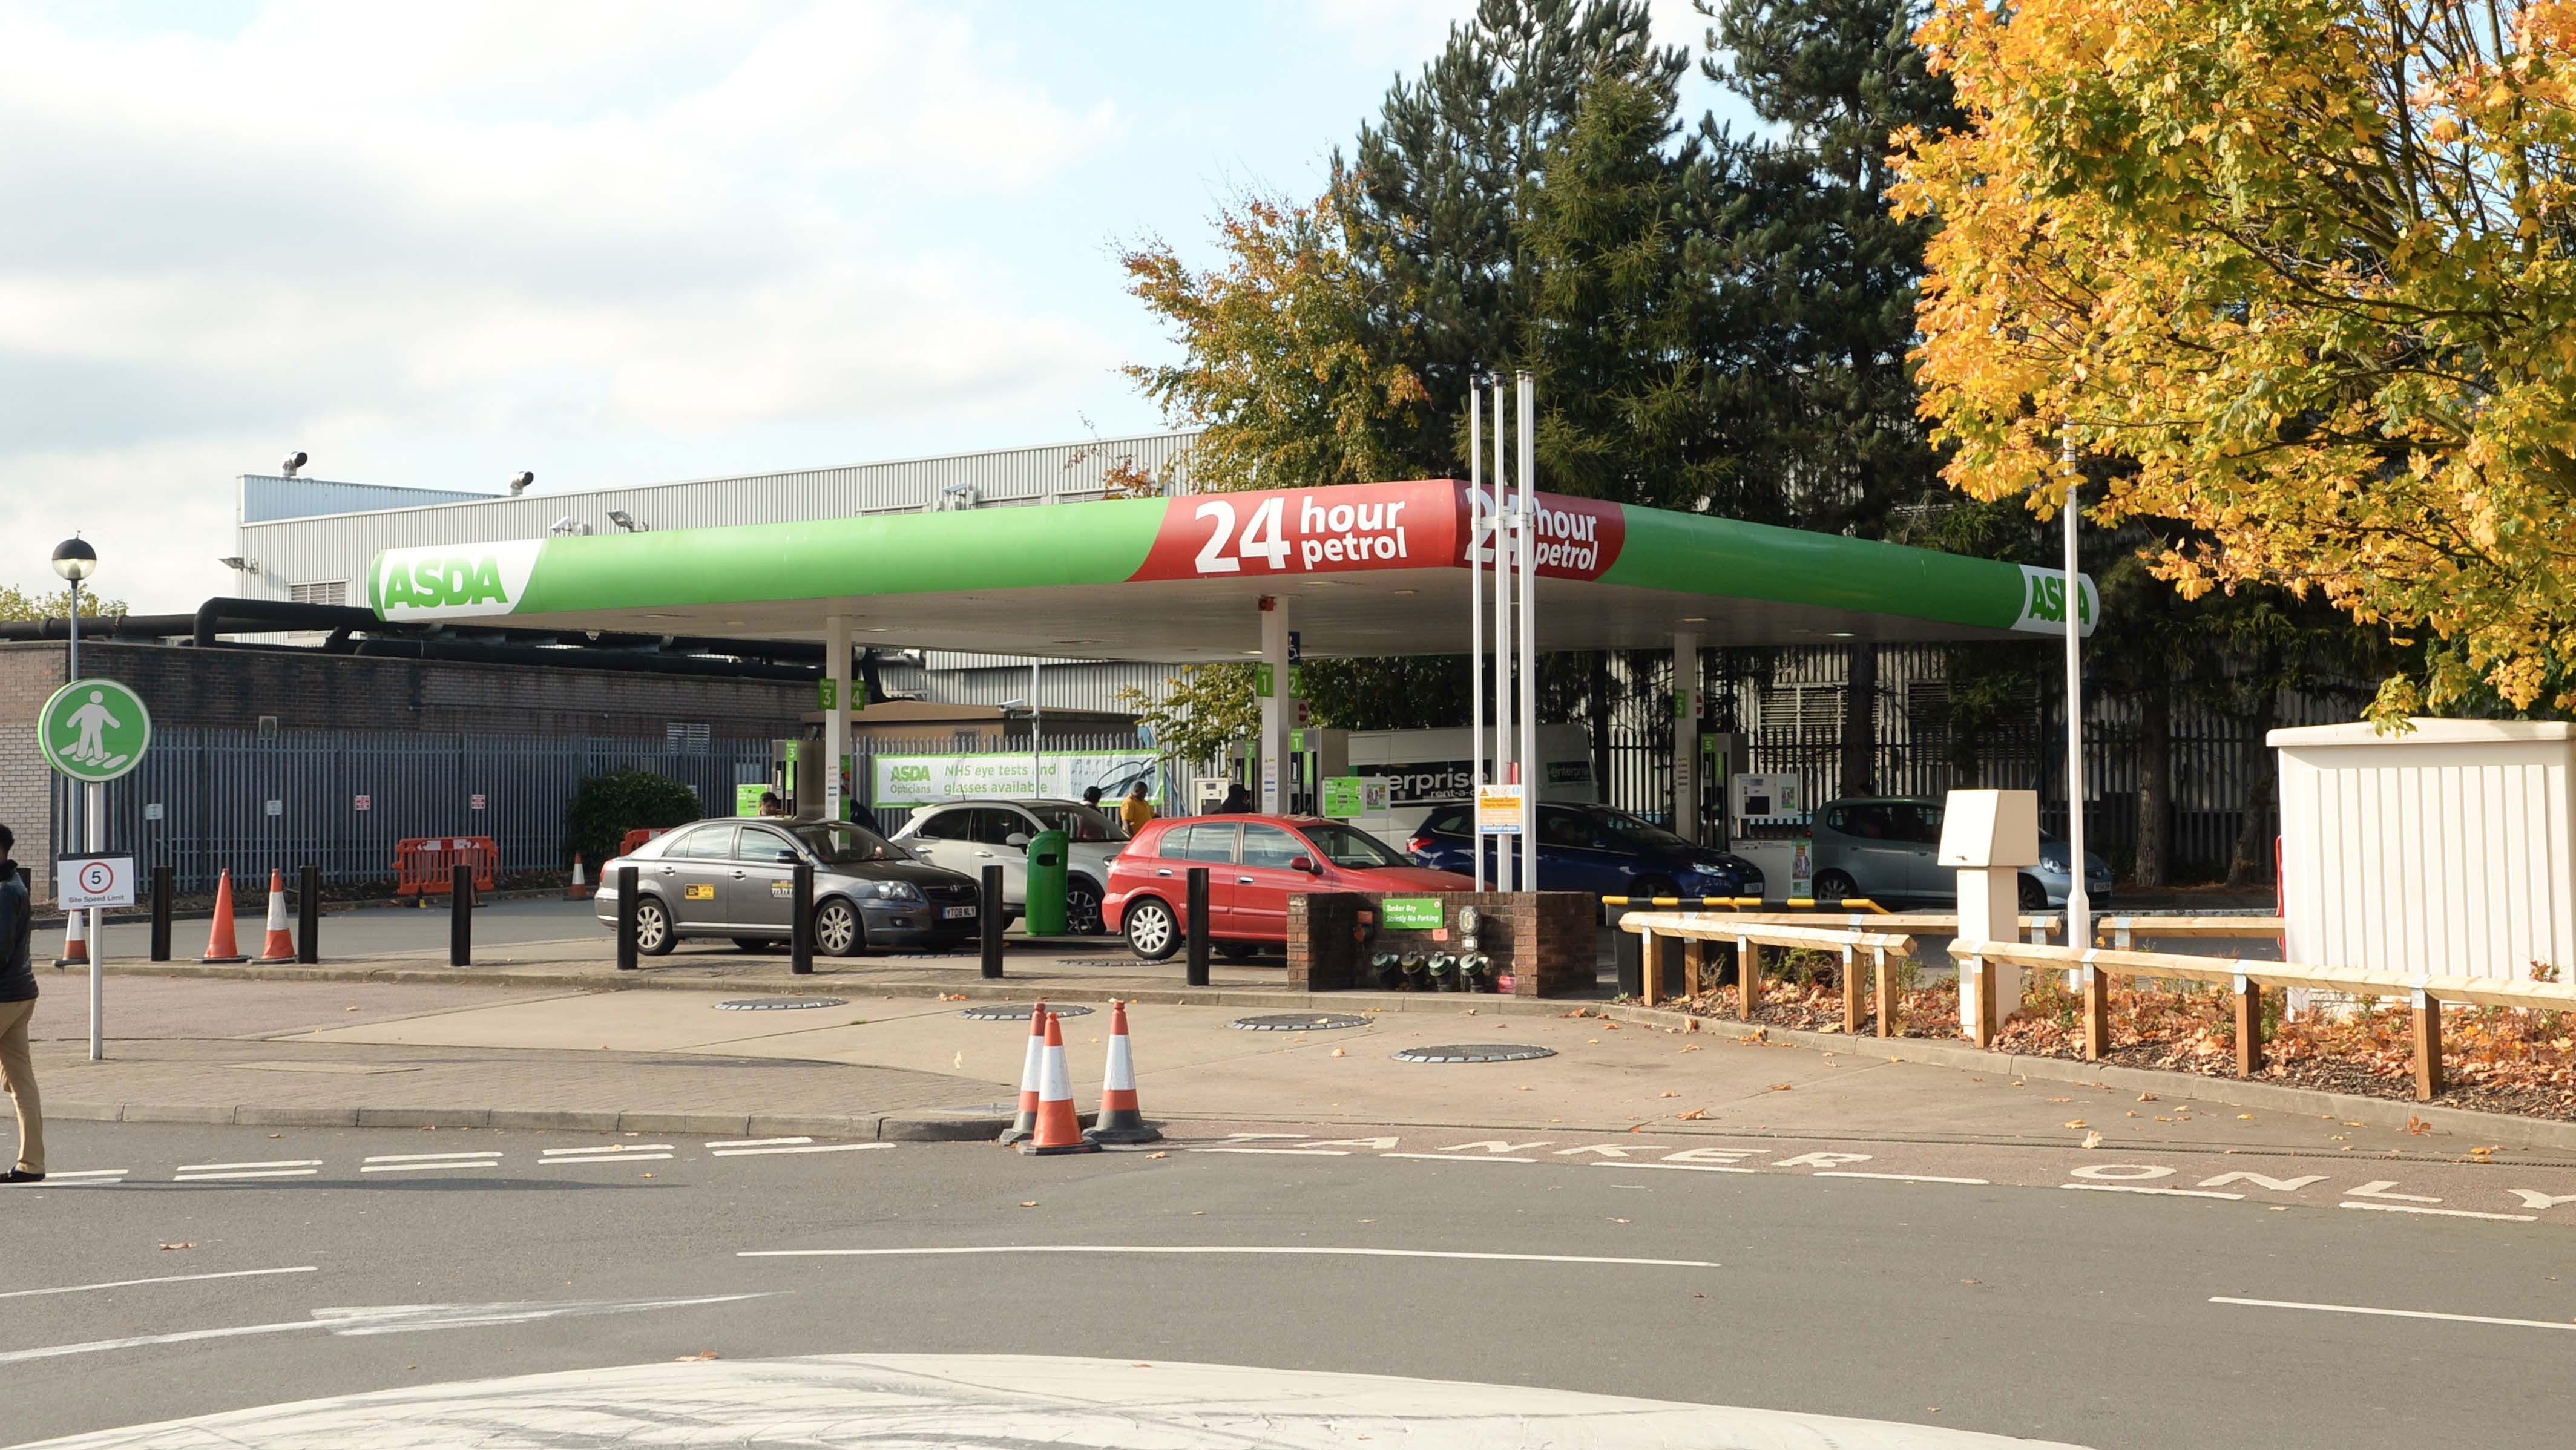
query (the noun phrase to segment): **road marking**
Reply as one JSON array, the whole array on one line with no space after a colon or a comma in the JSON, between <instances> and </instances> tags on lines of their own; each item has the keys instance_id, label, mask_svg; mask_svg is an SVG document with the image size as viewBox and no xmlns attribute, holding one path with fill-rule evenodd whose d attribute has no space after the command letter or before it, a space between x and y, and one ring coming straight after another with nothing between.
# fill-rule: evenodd
<instances>
[{"instance_id":1,"label":"road marking","mask_svg":"<svg viewBox=\"0 0 2576 1450\"><path fill-rule=\"evenodd\" d=\"M674 1144L610 1144L548 1149L542 1150L542 1156L549 1158L574 1155L611 1155L657 1151L668 1152L673 1150Z\"/></svg>"},{"instance_id":2,"label":"road marking","mask_svg":"<svg viewBox=\"0 0 2576 1450\"><path fill-rule=\"evenodd\" d=\"M739 1251L737 1257L882 1257L1044 1254L1069 1254L1353 1256L1667 1267L1721 1267L1716 1261L1463 1251L1441 1251L1353 1247L1265 1246L996 1245L956 1247Z\"/></svg>"},{"instance_id":3,"label":"road marking","mask_svg":"<svg viewBox=\"0 0 2576 1450\"><path fill-rule=\"evenodd\" d=\"M181 1165L175 1171L181 1174L218 1171L318 1167L322 1161L317 1159L301 1160L279 1160L193 1165Z\"/></svg>"},{"instance_id":4,"label":"road marking","mask_svg":"<svg viewBox=\"0 0 2576 1450\"><path fill-rule=\"evenodd\" d=\"M500 1160L496 1157L481 1159L468 1158L402 1163L368 1164L361 1167L360 1173L406 1172L497 1168Z\"/></svg>"},{"instance_id":5,"label":"road marking","mask_svg":"<svg viewBox=\"0 0 2576 1450\"><path fill-rule=\"evenodd\" d=\"M2348 1197L2367 1197L2427 1204L2441 1203L2441 1198L2393 1192L2396 1180L2378 1180L2344 1191Z\"/></svg>"},{"instance_id":6,"label":"road marking","mask_svg":"<svg viewBox=\"0 0 2576 1450\"><path fill-rule=\"evenodd\" d=\"M2339 1208L2440 1216L2447 1216L2519 1222L2537 1222L2536 1216L2526 1214L2492 1213L2388 1203L2354 1202L2347 1201L2339 1204Z\"/></svg>"},{"instance_id":7,"label":"road marking","mask_svg":"<svg viewBox=\"0 0 2576 1450\"><path fill-rule=\"evenodd\" d=\"M639 1161L662 1161L671 1159L673 1155L667 1152L624 1152L619 1153L584 1156L571 1156L549 1157L542 1160L539 1166L567 1166L571 1165Z\"/></svg>"},{"instance_id":8,"label":"road marking","mask_svg":"<svg viewBox=\"0 0 2576 1450\"><path fill-rule=\"evenodd\" d=\"M423 1305L315 1309L312 1319L173 1332L51 1346L0 1353L0 1364L216 1339L319 1330L343 1337L514 1324L561 1317L580 1317L730 1302L768 1296L753 1293L670 1300Z\"/></svg>"},{"instance_id":9,"label":"road marking","mask_svg":"<svg viewBox=\"0 0 2576 1450\"><path fill-rule=\"evenodd\" d=\"M1756 1174L1761 1170L1732 1166L1694 1163L1644 1162L1633 1161L1625 1162L1595 1161L1587 1165L1598 1168L1629 1169L1647 1169L1742 1174Z\"/></svg>"},{"instance_id":10,"label":"road marking","mask_svg":"<svg viewBox=\"0 0 2576 1450\"><path fill-rule=\"evenodd\" d=\"M2556 1330L2576 1330L2576 1322L2561 1322L2346 1305L2213 1296L2208 1302L2238 1306L2292 1309L2368 1316L2405 1318Z\"/></svg>"},{"instance_id":11,"label":"road marking","mask_svg":"<svg viewBox=\"0 0 2576 1450\"><path fill-rule=\"evenodd\" d=\"M1349 1150L1333 1149L1302 1149L1217 1146L1185 1149L1190 1152L1296 1156L1350 1156Z\"/></svg>"},{"instance_id":12,"label":"road marking","mask_svg":"<svg viewBox=\"0 0 2576 1450\"><path fill-rule=\"evenodd\" d=\"M427 1154L387 1155L374 1155L364 1158L363 1162L368 1164L455 1161L485 1159L496 1159L502 1156L500 1150Z\"/></svg>"},{"instance_id":13,"label":"road marking","mask_svg":"<svg viewBox=\"0 0 2576 1450\"><path fill-rule=\"evenodd\" d=\"M2122 1184L2090 1183L2064 1183L2059 1185L2060 1189L2091 1191L2099 1191L2164 1196L2182 1196L2209 1199L2242 1201L2244 1194L2193 1189L2161 1188Z\"/></svg>"},{"instance_id":14,"label":"road marking","mask_svg":"<svg viewBox=\"0 0 2576 1450\"><path fill-rule=\"evenodd\" d=\"M179 1183L251 1179L267 1179L300 1176L318 1176L319 1170L315 1168L296 1168L186 1174L173 1179Z\"/></svg>"},{"instance_id":15,"label":"road marking","mask_svg":"<svg viewBox=\"0 0 2576 1450\"><path fill-rule=\"evenodd\" d=\"M1826 1170L1813 1173L1814 1177L1847 1178L1985 1186L1990 1186L1988 1180L1973 1178L1874 1172L1838 1171Z\"/></svg>"},{"instance_id":16,"label":"road marking","mask_svg":"<svg viewBox=\"0 0 2576 1450\"><path fill-rule=\"evenodd\" d=\"M703 1146L709 1149L733 1149L807 1144L813 1141L809 1136L796 1136L742 1140L720 1140L706 1142Z\"/></svg>"},{"instance_id":17,"label":"road marking","mask_svg":"<svg viewBox=\"0 0 2576 1450\"><path fill-rule=\"evenodd\" d=\"M318 1266L287 1267L152 1277L69 1286L0 1292L0 1299L47 1296L158 1284L314 1272L318 1271Z\"/></svg>"},{"instance_id":18,"label":"road marking","mask_svg":"<svg viewBox=\"0 0 2576 1450\"><path fill-rule=\"evenodd\" d=\"M87 1170L68 1172L50 1172L47 1181L69 1183L83 1181L111 1181L124 1178L131 1170L119 1168L115 1169Z\"/></svg>"},{"instance_id":19,"label":"road marking","mask_svg":"<svg viewBox=\"0 0 2576 1450\"><path fill-rule=\"evenodd\" d=\"M1384 1158L1415 1159L1450 1162L1526 1163L1538 1162L1536 1158L1493 1155L1474 1157L1459 1157L1444 1153L1422 1153L1389 1152L1376 1155Z\"/></svg>"},{"instance_id":20,"label":"road marking","mask_svg":"<svg viewBox=\"0 0 2576 1450\"><path fill-rule=\"evenodd\" d=\"M860 1142L837 1144L810 1144L803 1146L787 1146L723 1149L712 1151L711 1156L718 1158L761 1155L831 1153L891 1148L895 1145L890 1142Z\"/></svg>"}]
</instances>

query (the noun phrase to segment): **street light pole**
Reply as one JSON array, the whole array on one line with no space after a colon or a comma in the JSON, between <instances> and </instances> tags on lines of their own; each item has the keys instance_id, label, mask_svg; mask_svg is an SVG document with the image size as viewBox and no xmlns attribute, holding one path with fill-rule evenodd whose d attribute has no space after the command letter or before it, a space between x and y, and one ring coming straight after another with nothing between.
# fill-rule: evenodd
<instances>
[{"instance_id":1,"label":"street light pole","mask_svg":"<svg viewBox=\"0 0 2576 1450\"><path fill-rule=\"evenodd\" d=\"M99 567L95 550L77 536L58 545L52 556L52 568L71 586L68 631L67 685L79 680L78 633L81 585ZM103 912L96 907L88 911L87 933L90 1021L88 1060L103 1061ZM101 854L106 844L105 784L91 781L84 786L84 812L74 854Z\"/></svg>"},{"instance_id":2,"label":"street light pole","mask_svg":"<svg viewBox=\"0 0 2576 1450\"><path fill-rule=\"evenodd\" d=\"M2076 951L2091 947L2089 899L2087 892L2084 808L2086 782L2080 659L2082 602L2078 569L2079 499L2076 449L2070 437L2063 442L2061 461L2066 477L2066 495L2061 509L2065 602L2063 607L2067 768L2069 807L2068 848L2069 884L2066 899L2066 935L2063 943Z\"/></svg>"}]
</instances>

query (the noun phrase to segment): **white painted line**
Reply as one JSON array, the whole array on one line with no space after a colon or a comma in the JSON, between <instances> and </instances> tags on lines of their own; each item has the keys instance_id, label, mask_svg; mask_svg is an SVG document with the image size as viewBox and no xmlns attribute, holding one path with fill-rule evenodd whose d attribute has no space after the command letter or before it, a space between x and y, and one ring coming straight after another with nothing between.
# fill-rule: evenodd
<instances>
[{"instance_id":1,"label":"white painted line","mask_svg":"<svg viewBox=\"0 0 2576 1450\"><path fill-rule=\"evenodd\" d=\"M542 1156L549 1157L572 1155L588 1155L634 1153L657 1151L667 1152L673 1150L674 1144L611 1144L548 1149L542 1150Z\"/></svg>"},{"instance_id":2,"label":"white painted line","mask_svg":"<svg viewBox=\"0 0 2576 1450\"><path fill-rule=\"evenodd\" d=\"M1442 1251L1347 1247L1275 1246L997 1245L958 1247L739 1251L737 1257L872 1257L1057 1254L1353 1256L1667 1267L1721 1267L1716 1261L1462 1251Z\"/></svg>"},{"instance_id":3,"label":"white painted line","mask_svg":"<svg viewBox=\"0 0 2576 1450\"><path fill-rule=\"evenodd\" d=\"M1598 1168L1627 1169L1648 1169L1739 1174L1754 1174L1760 1170L1743 1167L1705 1164L1625 1161L1621 1162L1595 1161L1589 1165Z\"/></svg>"},{"instance_id":4,"label":"white painted line","mask_svg":"<svg viewBox=\"0 0 2576 1450\"><path fill-rule=\"evenodd\" d=\"M2576 1330L2576 1322L2547 1321L2372 1307L2228 1297L2213 1297L2207 1302L2240 1306L2292 1309L2369 1316L2405 1318L2556 1330Z\"/></svg>"},{"instance_id":5,"label":"white painted line","mask_svg":"<svg viewBox=\"0 0 2576 1450\"><path fill-rule=\"evenodd\" d=\"M124 1178L131 1170L117 1169L85 1170L68 1172L52 1172L48 1174L48 1182L67 1182L85 1180L110 1180Z\"/></svg>"},{"instance_id":6,"label":"white painted line","mask_svg":"<svg viewBox=\"0 0 2576 1450\"><path fill-rule=\"evenodd\" d=\"M2339 1204L2339 1208L2518 1222L2537 1222L2537 1215L2482 1212L2387 1203L2359 1202L2348 1201Z\"/></svg>"},{"instance_id":7,"label":"white painted line","mask_svg":"<svg viewBox=\"0 0 2576 1450\"><path fill-rule=\"evenodd\" d=\"M233 1172L199 1173L175 1178L173 1182L188 1183L230 1180L279 1178L299 1176L318 1176L319 1170L312 1168L296 1168Z\"/></svg>"},{"instance_id":8,"label":"white painted line","mask_svg":"<svg viewBox=\"0 0 2576 1450\"><path fill-rule=\"evenodd\" d=\"M416 1172L423 1171L494 1169L500 1165L497 1159L462 1159L405 1163L370 1164L361 1166L360 1173Z\"/></svg>"},{"instance_id":9,"label":"white painted line","mask_svg":"<svg viewBox=\"0 0 2576 1450\"><path fill-rule=\"evenodd\" d=\"M1301 1156L1350 1156L1349 1150L1333 1149L1302 1149L1216 1146L1185 1149L1189 1152Z\"/></svg>"},{"instance_id":10,"label":"white painted line","mask_svg":"<svg viewBox=\"0 0 2576 1450\"><path fill-rule=\"evenodd\" d=\"M364 1163L402 1163L496 1159L502 1156L500 1149L475 1152L393 1155L374 1155L364 1158Z\"/></svg>"},{"instance_id":11,"label":"white painted line","mask_svg":"<svg viewBox=\"0 0 2576 1450\"><path fill-rule=\"evenodd\" d=\"M585 1317L732 1302L766 1296L744 1294L689 1299L547 1303L441 1304L315 1309L312 1319L164 1333L0 1352L0 1364L225 1338L319 1330L343 1337L515 1324L562 1317Z\"/></svg>"},{"instance_id":12,"label":"white painted line","mask_svg":"<svg viewBox=\"0 0 2576 1450\"><path fill-rule=\"evenodd\" d=\"M1989 1181L1975 1178L1869 1172L1839 1171L1817 1171L1811 1176L1963 1185L1990 1186Z\"/></svg>"},{"instance_id":13,"label":"white painted line","mask_svg":"<svg viewBox=\"0 0 2576 1450\"><path fill-rule=\"evenodd\" d=\"M70 1286L0 1292L0 1299L47 1296L158 1284L314 1272L318 1271L318 1266L287 1267L153 1277Z\"/></svg>"},{"instance_id":14,"label":"white painted line","mask_svg":"<svg viewBox=\"0 0 2576 1450\"><path fill-rule=\"evenodd\" d=\"M192 1165L181 1165L174 1171L183 1174L196 1172L307 1167L319 1167L322 1161L317 1159L300 1160L280 1160Z\"/></svg>"},{"instance_id":15,"label":"white painted line","mask_svg":"<svg viewBox=\"0 0 2576 1450\"><path fill-rule=\"evenodd\" d=\"M539 1166L565 1166L580 1164L670 1160L673 1155L669 1153L636 1152L584 1157L552 1157L542 1160Z\"/></svg>"},{"instance_id":16,"label":"white painted line","mask_svg":"<svg viewBox=\"0 0 2576 1450\"><path fill-rule=\"evenodd\" d=\"M1532 1163L1540 1161L1534 1158L1503 1155L1479 1155L1471 1156L1436 1153L1387 1152L1376 1155L1385 1158L1416 1159L1435 1161L1458 1162Z\"/></svg>"},{"instance_id":17,"label":"white painted line","mask_svg":"<svg viewBox=\"0 0 2576 1450\"><path fill-rule=\"evenodd\" d=\"M722 1140L706 1142L703 1146L709 1149L730 1149L808 1144L814 1141L808 1136L737 1140Z\"/></svg>"},{"instance_id":18,"label":"white painted line","mask_svg":"<svg viewBox=\"0 0 2576 1450\"><path fill-rule=\"evenodd\" d=\"M2205 1190L2149 1187L2134 1185L2095 1183L2061 1183L2060 1189L2127 1193L2160 1196L2177 1196L2238 1201L2245 1197L2241 1194Z\"/></svg>"},{"instance_id":19,"label":"white painted line","mask_svg":"<svg viewBox=\"0 0 2576 1450\"><path fill-rule=\"evenodd\" d=\"M895 1145L890 1142L861 1142L855 1143L725 1149L712 1151L711 1155L716 1158L783 1154L835 1153L890 1148Z\"/></svg>"}]
</instances>

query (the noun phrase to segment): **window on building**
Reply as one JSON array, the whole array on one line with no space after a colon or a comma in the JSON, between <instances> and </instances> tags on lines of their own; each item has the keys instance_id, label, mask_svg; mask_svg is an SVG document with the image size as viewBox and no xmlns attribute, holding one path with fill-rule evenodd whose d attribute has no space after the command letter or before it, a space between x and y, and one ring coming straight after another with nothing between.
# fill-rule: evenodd
<instances>
[{"instance_id":1,"label":"window on building","mask_svg":"<svg viewBox=\"0 0 2576 1450\"><path fill-rule=\"evenodd\" d=\"M290 584L290 601L298 603L343 606L346 602L348 580L343 579L294 583Z\"/></svg>"}]
</instances>

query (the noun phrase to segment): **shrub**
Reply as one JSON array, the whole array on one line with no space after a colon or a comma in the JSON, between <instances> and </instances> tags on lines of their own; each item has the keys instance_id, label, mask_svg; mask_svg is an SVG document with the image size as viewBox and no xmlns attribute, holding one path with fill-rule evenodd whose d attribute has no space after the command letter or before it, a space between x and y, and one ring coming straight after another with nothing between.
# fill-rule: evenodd
<instances>
[{"instance_id":1,"label":"shrub","mask_svg":"<svg viewBox=\"0 0 2576 1450\"><path fill-rule=\"evenodd\" d=\"M693 788L659 773L637 769L618 769L584 780L566 811L566 854L577 853L596 871L615 855L626 831L643 827L675 827L698 819L706 813Z\"/></svg>"}]
</instances>

